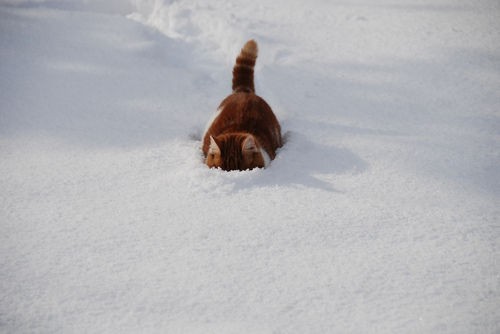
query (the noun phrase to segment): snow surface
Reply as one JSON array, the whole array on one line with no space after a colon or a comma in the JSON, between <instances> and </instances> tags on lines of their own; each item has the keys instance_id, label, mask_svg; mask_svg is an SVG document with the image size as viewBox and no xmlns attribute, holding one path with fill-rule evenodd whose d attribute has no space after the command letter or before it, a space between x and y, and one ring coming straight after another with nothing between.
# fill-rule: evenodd
<instances>
[{"instance_id":1,"label":"snow surface","mask_svg":"<svg viewBox=\"0 0 500 334\"><path fill-rule=\"evenodd\" d=\"M254 1L190 1L2 0L0 12L0 333L158 332L163 333L500 333L500 4L495 0ZM256 90L274 107L288 140L268 169L230 173L207 169L202 162L200 135L222 98L230 92L232 62L246 39L255 38L261 47L256 70Z\"/></svg>"}]
</instances>

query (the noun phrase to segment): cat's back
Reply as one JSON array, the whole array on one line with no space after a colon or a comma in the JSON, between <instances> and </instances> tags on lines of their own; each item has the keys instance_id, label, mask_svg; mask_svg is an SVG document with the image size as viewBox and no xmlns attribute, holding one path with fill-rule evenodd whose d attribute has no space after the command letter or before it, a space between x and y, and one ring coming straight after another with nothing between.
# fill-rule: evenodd
<instances>
[{"instance_id":1,"label":"cat's back","mask_svg":"<svg viewBox=\"0 0 500 334\"><path fill-rule=\"evenodd\" d=\"M276 117L269 106L264 99L253 93L245 93L241 92L239 93L233 93L224 99L219 106L220 114L229 117L243 120L250 119L256 120Z\"/></svg>"},{"instance_id":2,"label":"cat's back","mask_svg":"<svg viewBox=\"0 0 500 334\"><path fill-rule=\"evenodd\" d=\"M253 93L233 93L223 100L219 107L220 113L214 123L219 123L223 132L232 132L245 131L257 135L263 132L279 127L279 123L270 106L266 103L264 99Z\"/></svg>"},{"instance_id":3,"label":"cat's back","mask_svg":"<svg viewBox=\"0 0 500 334\"><path fill-rule=\"evenodd\" d=\"M277 148L281 146L281 129L278 121L271 108L264 99L253 93L239 92L230 95L223 100L218 109L218 113L207 130L204 140L205 147L209 142L209 135L216 136L221 134L243 132L252 134L261 139L263 145L274 153Z\"/></svg>"}]
</instances>

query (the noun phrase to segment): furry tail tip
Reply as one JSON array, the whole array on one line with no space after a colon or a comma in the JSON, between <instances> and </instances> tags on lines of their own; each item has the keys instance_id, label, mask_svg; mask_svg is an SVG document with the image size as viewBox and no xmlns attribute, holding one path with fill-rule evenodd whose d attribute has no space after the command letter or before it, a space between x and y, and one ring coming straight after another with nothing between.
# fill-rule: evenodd
<instances>
[{"instance_id":1,"label":"furry tail tip","mask_svg":"<svg viewBox=\"0 0 500 334\"><path fill-rule=\"evenodd\" d=\"M258 46L254 39L250 39L252 40L247 41L243 47L241 51L242 54L251 58L256 59L258 54Z\"/></svg>"}]
</instances>

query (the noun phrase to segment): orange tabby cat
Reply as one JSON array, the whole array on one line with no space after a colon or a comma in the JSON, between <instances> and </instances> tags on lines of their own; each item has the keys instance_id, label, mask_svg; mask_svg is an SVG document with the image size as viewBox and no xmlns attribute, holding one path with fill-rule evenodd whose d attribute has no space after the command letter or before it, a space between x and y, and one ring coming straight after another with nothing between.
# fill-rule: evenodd
<instances>
[{"instance_id":1,"label":"orange tabby cat","mask_svg":"<svg viewBox=\"0 0 500 334\"><path fill-rule=\"evenodd\" d=\"M282 146L281 128L277 119L270 107L263 99L255 94L253 75L258 51L256 41L250 40L245 44L237 58L233 69L232 94L225 98L220 105L213 121L208 127L203 139L203 152L206 158L206 164L211 168L220 168L227 171L232 170L243 170L266 167L276 155L276 150Z\"/></svg>"}]
</instances>

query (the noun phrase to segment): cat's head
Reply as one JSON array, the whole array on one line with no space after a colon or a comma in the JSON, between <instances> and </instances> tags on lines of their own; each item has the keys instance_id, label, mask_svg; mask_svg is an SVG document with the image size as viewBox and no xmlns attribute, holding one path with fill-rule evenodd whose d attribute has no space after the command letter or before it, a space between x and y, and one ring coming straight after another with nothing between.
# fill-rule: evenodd
<instances>
[{"instance_id":1,"label":"cat's head","mask_svg":"<svg viewBox=\"0 0 500 334\"><path fill-rule=\"evenodd\" d=\"M234 170L247 170L255 168L265 168L265 152L263 152L256 138L252 135L242 133L244 134L226 134L215 137L210 136L210 145L207 154L206 163L209 168L220 168L227 171Z\"/></svg>"}]
</instances>

